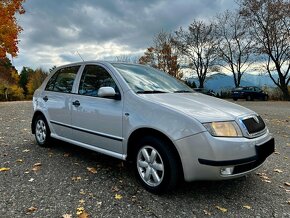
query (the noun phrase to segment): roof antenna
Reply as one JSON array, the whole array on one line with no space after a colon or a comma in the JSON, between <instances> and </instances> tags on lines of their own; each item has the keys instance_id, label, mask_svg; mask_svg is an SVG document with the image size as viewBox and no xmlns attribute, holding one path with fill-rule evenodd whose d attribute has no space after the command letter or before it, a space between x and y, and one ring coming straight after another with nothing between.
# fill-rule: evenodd
<instances>
[{"instance_id":1,"label":"roof antenna","mask_svg":"<svg viewBox=\"0 0 290 218\"><path fill-rule=\"evenodd\" d=\"M76 52L82 60L84 63L84 60L78 51L76 51Z\"/></svg>"}]
</instances>

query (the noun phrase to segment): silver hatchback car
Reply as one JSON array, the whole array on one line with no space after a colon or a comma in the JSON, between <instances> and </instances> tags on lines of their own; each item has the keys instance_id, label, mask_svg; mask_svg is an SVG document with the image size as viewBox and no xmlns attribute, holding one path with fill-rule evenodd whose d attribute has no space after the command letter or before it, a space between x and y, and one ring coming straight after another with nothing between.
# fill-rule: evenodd
<instances>
[{"instance_id":1,"label":"silver hatchback car","mask_svg":"<svg viewBox=\"0 0 290 218\"><path fill-rule=\"evenodd\" d=\"M253 111L235 104L209 96L195 92L179 81L165 73L147 66L134 64L95 61L70 64L56 68L46 79L41 86L34 94L33 101L34 113L32 121L32 131L39 146L49 146L51 137L117 158L133 162L138 180L149 192L160 193L174 188L181 179L186 181L231 179L245 175L259 168L266 159L274 150L274 141L261 117Z\"/></svg>"}]
</instances>

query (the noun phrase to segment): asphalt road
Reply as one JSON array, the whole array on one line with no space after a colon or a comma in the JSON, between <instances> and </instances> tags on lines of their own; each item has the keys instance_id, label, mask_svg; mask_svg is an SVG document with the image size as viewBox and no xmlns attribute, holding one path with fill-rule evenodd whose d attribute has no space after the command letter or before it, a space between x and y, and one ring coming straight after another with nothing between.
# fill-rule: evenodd
<instances>
[{"instance_id":1,"label":"asphalt road","mask_svg":"<svg viewBox=\"0 0 290 218\"><path fill-rule=\"evenodd\" d=\"M69 217L77 217L77 211L85 211L82 215L90 215L90 217L290 217L290 186L286 185L290 180L290 102L255 102L238 101L237 103L248 107L256 111L263 117L276 140L276 153L269 157L263 167L248 176L233 180L214 182L195 182L182 184L176 191L160 196L153 195L145 191L137 182L134 177L132 166L123 163L122 161L64 143L55 140L51 148L42 148L37 146L33 136L30 131L30 125L32 113L31 102L16 102L0 103L0 169L0 217L61 217L65 214ZM88 167L93 168L89 172Z\"/></svg>"}]
</instances>

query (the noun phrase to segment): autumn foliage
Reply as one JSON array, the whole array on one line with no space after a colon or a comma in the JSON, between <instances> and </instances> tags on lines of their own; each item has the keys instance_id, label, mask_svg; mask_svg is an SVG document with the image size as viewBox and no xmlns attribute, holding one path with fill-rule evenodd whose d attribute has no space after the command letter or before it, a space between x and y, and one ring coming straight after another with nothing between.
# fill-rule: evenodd
<instances>
[{"instance_id":1,"label":"autumn foliage","mask_svg":"<svg viewBox=\"0 0 290 218\"><path fill-rule=\"evenodd\" d=\"M143 56L139 59L139 63L149 65L153 67L161 70L177 78L177 79L181 79L182 78L182 74L180 71L178 61L178 57L174 47L172 43L170 34L162 31L156 35L154 39L154 46L147 48Z\"/></svg>"},{"instance_id":2,"label":"autumn foliage","mask_svg":"<svg viewBox=\"0 0 290 218\"><path fill-rule=\"evenodd\" d=\"M15 16L17 13L20 14L24 14L25 12L24 7L23 9L22 3L26 0L1 0L0 3L0 59L5 58L7 53L8 54L9 54L13 57L17 56L18 50L18 36L22 29L18 24Z\"/></svg>"}]
</instances>

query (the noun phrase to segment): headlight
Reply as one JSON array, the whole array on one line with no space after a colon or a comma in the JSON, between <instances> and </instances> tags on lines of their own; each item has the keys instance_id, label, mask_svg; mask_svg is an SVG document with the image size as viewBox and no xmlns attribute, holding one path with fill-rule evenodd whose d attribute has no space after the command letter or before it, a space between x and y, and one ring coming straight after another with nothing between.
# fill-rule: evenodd
<instances>
[{"instance_id":1,"label":"headlight","mask_svg":"<svg viewBox=\"0 0 290 218\"><path fill-rule=\"evenodd\" d=\"M227 137L241 137L242 135L242 133L238 125L233 121L228 121L224 122L217 122L205 123L203 124L205 128L209 131L210 134L214 136Z\"/></svg>"}]
</instances>

